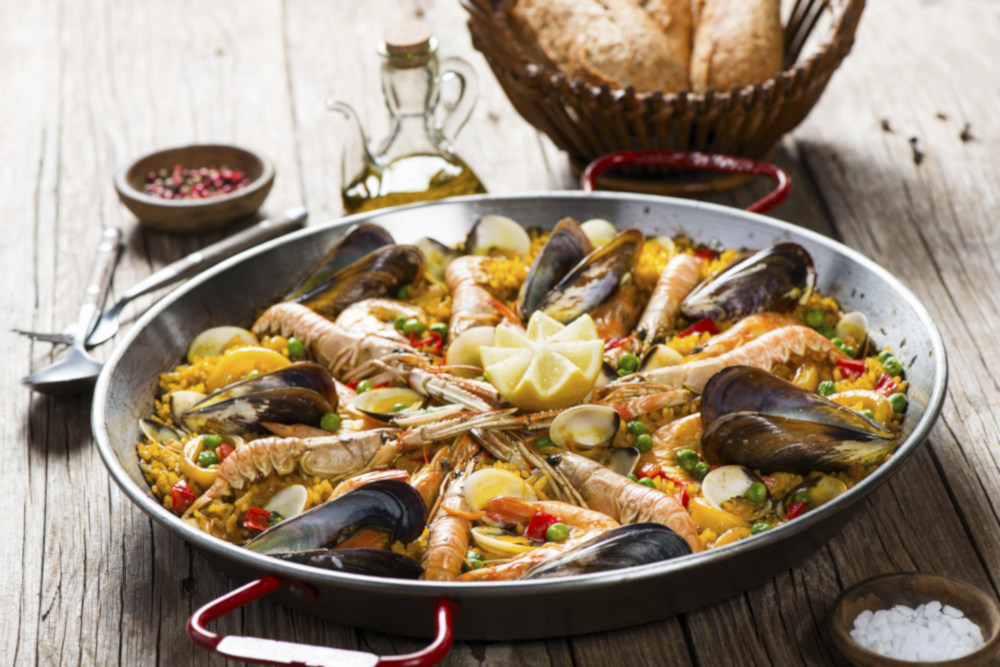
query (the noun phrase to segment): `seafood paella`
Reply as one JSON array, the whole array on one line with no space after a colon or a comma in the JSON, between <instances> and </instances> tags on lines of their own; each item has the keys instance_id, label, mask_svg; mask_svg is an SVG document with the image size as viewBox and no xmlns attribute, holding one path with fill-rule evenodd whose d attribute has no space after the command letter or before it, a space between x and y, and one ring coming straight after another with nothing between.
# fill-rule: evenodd
<instances>
[{"instance_id":1,"label":"seafood paella","mask_svg":"<svg viewBox=\"0 0 1000 667\"><path fill-rule=\"evenodd\" d=\"M605 220L561 220L551 231L526 227L495 214L476 221L464 243L451 248L429 238L404 246L378 225L362 223L343 236L279 303L247 305L248 329L235 324L207 329L190 342L185 362L160 374L158 395L137 443L141 471L159 502L199 530L260 553L325 568L380 576L467 581L554 577L644 564L717 548L773 530L828 502L867 476L894 453L907 404L905 371L895 355L872 340L864 313L846 311L817 291L813 262L804 247L788 242L761 249L723 247L686 238L648 237Z\"/></svg>"}]
</instances>

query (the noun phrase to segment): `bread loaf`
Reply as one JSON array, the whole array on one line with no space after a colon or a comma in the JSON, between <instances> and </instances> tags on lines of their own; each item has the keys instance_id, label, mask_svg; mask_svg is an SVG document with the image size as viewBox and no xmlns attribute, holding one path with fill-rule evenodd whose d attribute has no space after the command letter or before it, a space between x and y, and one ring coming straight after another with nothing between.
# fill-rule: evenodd
<instances>
[{"instance_id":1,"label":"bread loaf","mask_svg":"<svg viewBox=\"0 0 1000 667\"><path fill-rule=\"evenodd\" d=\"M572 78L580 78L594 85L608 84L616 89L631 85L639 92L656 91L672 92L689 89L690 7L685 0L645 0L653 9L649 12L634 0L519 0L508 13L512 30L529 55L557 68ZM678 20L671 15L671 8L687 5L687 28L682 15Z\"/></svg>"},{"instance_id":2,"label":"bread loaf","mask_svg":"<svg viewBox=\"0 0 1000 667\"><path fill-rule=\"evenodd\" d=\"M695 0L698 4L695 10L696 21L690 66L692 90L699 94L711 89L726 93L732 86L743 86L767 80L781 71L783 62L783 33L780 18L780 0Z\"/></svg>"}]
</instances>

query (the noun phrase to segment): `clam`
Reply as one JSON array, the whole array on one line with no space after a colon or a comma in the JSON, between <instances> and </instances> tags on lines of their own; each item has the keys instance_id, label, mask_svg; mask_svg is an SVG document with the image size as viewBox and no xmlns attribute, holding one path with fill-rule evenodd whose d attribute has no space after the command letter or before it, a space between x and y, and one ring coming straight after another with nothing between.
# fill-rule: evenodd
<instances>
[{"instance_id":1,"label":"clam","mask_svg":"<svg viewBox=\"0 0 1000 667\"><path fill-rule=\"evenodd\" d=\"M525 322L556 284L575 266L593 250L591 244L578 222L571 218L564 218L557 224L552 233L536 257L522 286L515 306L517 314Z\"/></svg>"},{"instance_id":2,"label":"clam","mask_svg":"<svg viewBox=\"0 0 1000 667\"><path fill-rule=\"evenodd\" d=\"M591 404L584 404L567 409L555 417L550 427L549 436L557 446L577 451L606 446L612 441L620 426L621 419L617 411L610 406Z\"/></svg>"},{"instance_id":3,"label":"clam","mask_svg":"<svg viewBox=\"0 0 1000 667\"><path fill-rule=\"evenodd\" d=\"M420 281L424 271L424 254L414 246L400 245L388 245L374 250L318 284L311 290L294 298L294 300L327 317L334 318L345 308L363 299L385 296L395 292L400 286Z\"/></svg>"},{"instance_id":4,"label":"clam","mask_svg":"<svg viewBox=\"0 0 1000 667\"><path fill-rule=\"evenodd\" d=\"M415 245L423 254L425 262L425 269L428 276L439 283L444 283L447 266L458 254L455 250L433 239L425 237L417 241Z\"/></svg>"},{"instance_id":5,"label":"clam","mask_svg":"<svg viewBox=\"0 0 1000 667\"><path fill-rule=\"evenodd\" d=\"M308 500L308 490L301 484L294 484L283 489L274 494L262 508L269 512L278 514L283 519L288 519L303 512Z\"/></svg>"},{"instance_id":6,"label":"clam","mask_svg":"<svg viewBox=\"0 0 1000 667\"><path fill-rule=\"evenodd\" d=\"M203 393L189 390L178 390L171 393L169 396L168 404L171 416L176 424L183 424L182 419L184 413L205 399L207 395Z\"/></svg>"},{"instance_id":7,"label":"clam","mask_svg":"<svg viewBox=\"0 0 1000 667\"><path fill-rule=\"evenodd\" d=\"M735 320L750 314L767 310L785 310L808 297L814 285L816 276L811 257L803 247L794 243L786 242L777 244L756 253L734 264L715 277L696 287L681 303L680 310L683 315L692 320L711 318L715 320Z\"/></svg>"},{"instance_id":8,"label":"clam","mask_svg":"<svg viewBox=\"0 0 1000 667\"><path fill-rule=\"evenodd\" d=\"M594 538L569 549L532 567L520 579L538 579L606 571L653 563L690 554L691 550L686 541L666 526L654 523L638 523L623 525L606 531Z\"/></svg>"},{"instance_id":9,"label":"clam","mask_svg":"<svg viewBox=\"0 0 1000 667\"><path fill-rule=\"evenodd\" d=\"M211 432L228 434L265 433L266 429L259 423L266 421L290 424L297 423L317 426L323 416L336 408L338 400L332 377L326 368L313 362L298 362L272 372L228 385L186 409L179 417L184 427L193 432Z\"/></svg>"},{"instance_id":10,"label":"clam","mask_svg":"<svg viewBox=\"0 0 1000 667\"><path fill-rule=\"evenodd\" d=\"M594 218L581 223L580 227L593 248L598 248L603 246L612 241L619 231L614 224L607 220L598 218Z\"/></svg>"},{"instance_id":11,"label":"clam","mask_svg":"<svg viewBox=\"0 0 1000 667\"><path fill-rule=\"evenodd\" d=\"M156 442L166 442L174 440L180 440L185 436L182 432L175 428L154 418L143 418L139 420L139 427L143 434L150 440Z\"/></svg>"},{"instance_id":12,"label":"clam","mask_svg":"<svg viewBox=\"0 0 1000 667\"><path fill-rule=\"evenodd\" d=\"M346 548L344 549L316 549L299 552L275 553L270 555L276 558L328 570L374 576L411 579L417 579L424 571L418 563L407 557L386 549L370 548Z\"/></svg>"},{"instance_id":13,"label":"clam","mask_svg":"<svg viewBox=\"0 0 1000 667\"><path fill-rule=\"evenodd\" d=\"M423 407L423 396L412 389L401 387L381 387L358 394L351 402L352 407L364 414L375 419L386 422L391 420L396 416Z\"/></svg>"},{"instance_id":14,"label":"clam","mask_svg":"<svg viewBox=\"0 0 1000 667\"><path fill-rule=\"evenodd\" d=\"M679 352L665 344L660 343L652 346L643 358L638 369L641 372L669 366L673 366L678 365L683 362L684 358Z\"/></svg>"},{"instance_id":15,"label":"clam","mask_svg":"<svg viewBox=\"0 0 1000 667\"><path fill-rule=\"evenodd\" d=\"M702 480L701 487L702 496L713 506L718 509L731 512L747 520L753 520L764 516L774 506L768 494L761 503L747 498L748 491L756 484L763 484L762 480L748 468L738 465L723 465L709 471Z\"/></svg>"},{"instance_id":16,"label":"clam","mask_svg":"<svg viewBox=\"0 0 1000 667\"><path fill-rule=\"evenodd\" d=\"M513 252L522 257L529 252L531 244L530 238L526 230L516 221L508 217L500 215L487 215L478 219L471 228L466 239L465 248L467 254L478 255L487 255L494 248Z\"/></svg>"},{"instance_id":17,"label":"clam","mask_svg":"<svg viewBox=\"0 0 1000 667\"><path fill-rule=\"evenodd\" d=\"M339 272L377 249L394 244L394 238L381 226L369 223L362 223L354 227L343 236L338 241L327 253L312 272L307 275L283 300L295 300L315 290L321 285L326 283Z\"/></svg>"},{"instance_id":18,"label":"clam","mask_svg":"<svg viewBox=\"0 0 1000 667\"><path fill-rule=\"evenodd\" d=\"M199 358L221 354L235 338L245 343L258 344L258 339L253 333L240 327L232 326L217 326L203 331L194 338L188 348L186 356L188 362L193 363Z\"/></svg>"},{"instance_id":19,"label":"clam","mask_svg":"<svg viewBox=\"0 0 1000 667\"><path fill-rule=\"evenodd\" d=\"M395 480L379 480L367 484L277 524L246 543L246 549L268 554L305 551L327 547L331 548L363 528L372 529L386 533L392 541L409 543L419 536L426 522L426 507L419 493L409 484Z\"/></svg>"},{"instance_id":20,"label":"clam","mask_svg":"<svg viewBox=\"0 0 1000 667\"><path fill-rule=\"evenodd\" d=\"M531 502L537 499L534 492L521 476L506 469L491 467L478 470L470 474L463 483L463 494L466 501L472 511L481 511L491 499L500 496L511 496L524 499Z\"/></svg>"},{"instance_id":21,"label":"clam","mask_svg":"<svg viewBox=\"0 0 1000 667\"><path fill-rule=\"evenodd\" d=\"M560 280L537 305L537 309L565 324L593 310L611 296L630 272L634 269L642 249L644 238L640 230L633 228L619 233L611 242L587 255Z\"/></svg>"},{"instance_id":22,"label":"clam","mask_svg":"<svg viewBox=\"0 0 1000 667\"><path fill-rule=\"evenodd\" d=\"M612 449L604 458L601 462L607 468L621 475L626 476L634 471L640 459L640 451L635 447L618 447Z\"/></svg>"}]
</instances>

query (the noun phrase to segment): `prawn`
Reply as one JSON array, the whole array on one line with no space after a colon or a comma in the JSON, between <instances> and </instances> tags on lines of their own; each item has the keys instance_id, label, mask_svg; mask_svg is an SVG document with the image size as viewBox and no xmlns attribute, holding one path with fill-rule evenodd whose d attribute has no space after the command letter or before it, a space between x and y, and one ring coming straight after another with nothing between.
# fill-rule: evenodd
<instances>
[{"instance_id":1,"label":"prawn","mask_svg":"<svg viewBox=\"0 0 1000 667\"><path fill-rule=\"evenodd\" d=\"M424 569L421 580L444 581L454 580L460 573L468 549L471 532L470 508L463 493L463 482L472 471L470 466L463 473L449 480L439 507L435 513L430 526L427 541L427 545L422 562Z\"/></svg>"},{"instance_id":2,"label":"prawn","mask_svg":"<svg viewBox=\"0 0 1000 667\"><path fill-rule=\"evenodd\" d=\"M625 338L633 328L640 314L641 301L639 297L640 289L633 283L621 286L604 302L589 313L594 323L599 337L605 340Z\"/></svg>"},{"instance_id":3,"label":"prawn","mask_svg":"<svg viewBox=\"0 0 1000 667\"><path fill-rule=\"evenodd\" d=\"M396 300L383 298L371 298L359 301L346 308L336 317L335 324L368 335L374 335L408 344L410 340L394 327L395 320L400 316L418 321L426 327L429 321L423 308Z\"/></svg>"},{"instance_id":4,"label":"prawn","mask_svg":"<svg viewBox=\"0 0 1000 667\"><path fill-rule=\"evenodd\" d=\"M671 387L686 387L700 393L710 378L725 367L743 365L767 370L794 357L813 356L832 363L840 359L848 359L847 355L835 346L824 336L811 328L799 325L793 325L770 331L751 341L719 356L673 366L669 366L640 372L609 384L605 389L610 392L618 385L630 382L654 382Z\"/></svg>"},{"instance_id":5,"label":"prawn","mask_svg":"<svg viewBox=\"0 0 1000 667\"><path fill-rule=\"evenodd\" d=\"M695 413L670 422L659 428L652 435L652 446L650 450L641 454L640 459L644 462L654 462L671 465L676 464L676 452L681 449L691 449L697 452L701 453L701 439L704 429L701 413Z\"/></svg>"},{"instance_id":6,"label":"prawn","mask_svg":"<svg viewBox=\"0 0 1000 667\"><path fill-rule=\"evenodd\" d=\"M649 522L659 523L668 527L685 540L695 553L704 549L695 525L687 511L674 497L632 481L585 457L569 452L563 452L553 457L554 465L564 473L570 481L581 493L591 508L610 516L623 524Z\"/></svg>"},{"instance_id":7,"label":"prawn","mask_svg":"<svg viewBox=\"0 0 1000 667\"><path fill-rule=\"evenodd\" d=\"M454 259L447 267L445 280L452 297L452 313L449 323L449 335L453 339L469 328L477 326L495 326L501 322L503 315L494 305L494 297L483 287L489 283L489 276L484 266L489 257L468 255Z\"/></svg>"},{"instance_id":8,"label":"prawn","mask_svg":"<svg viewBox=\"0 0 1000 667\"><path fill-rule=\"evenodd\" d=\"M748 316L742 319L725 331L710 338L700 350L684 359L684 363L689 363L700 359L718 356L745 344L767 332L795 324L794 320L782 314L774 312L760 312Z\"/></svg>"},{"instance_id":9,"label":"prawn","mask_svg":"<svg viewBox=\"0 0 1000 667\"><path fill-rule=\"evenodd\" d=\"M641 342L641 351L644 355L653 345L664 340L674 325L682 301L700 281L701 258L687 254L679 254L670 259L656 284L636 327L636 331Z\"/></svg>"}]
</instances>

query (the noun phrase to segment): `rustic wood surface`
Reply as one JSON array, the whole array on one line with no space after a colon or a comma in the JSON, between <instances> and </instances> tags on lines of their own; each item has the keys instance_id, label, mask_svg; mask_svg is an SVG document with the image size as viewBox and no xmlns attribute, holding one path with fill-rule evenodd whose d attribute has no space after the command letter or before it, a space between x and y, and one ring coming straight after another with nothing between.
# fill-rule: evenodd
<instances>
[{"instance_id":1,"label":"rustic wood surface","mask_svg":"<svg viewBox=\"0 0 1000 667\"><path fill-rule=\"evenodd\" d=\"M102 226L114 223L125 231L125 250L114 277L113 296L169 262L218 239L221 235L176 237L144 230L116 200L111 174L130 158L169 144L216 141L245 144L273 158L278 176L263 214L306 203L315 224L339 216L340 125L323 106L327 96L353 103L376 137L385 126L373 47L387 22L420 15L433 25L445 55L465 56L480 73L479 103L457 146L494 193L575 187L563 155L516 114L470 41L457 0L261 0L155 3L120 0L1 2L0 101L4 158L0 165L0 219L10 242L0 244L4 272L0 423L0 486L9 502L0 516L0 661L4 664L220 664L186 638L185 621L192 611L235 584L190 547L132 506L107 475L93 444L89 422L90 395L54 399L27 391L19 378L53 360L52 348L6 332L14 325L52 331L73 319ZM882 263L922 299L942 329L950 355L950 386L942 415L929 440L890 482L874 493L843 531L798 568L724 602L671 619L613 632L540 641L457 643L445 664L662 664L695 665L842 664L825 627L829 606L844 587L884 572L919 570L951 574L995 594L1000 583L1000 476L997 460L999 397L992 371L1000 364L995 323L999 318L1000 125L994 120L1000 92L995 73L1000 41L1000 5L992 0L869 0L853 50L810 117L780 144L775 160L791 172L796 190L775 216L826 233ZM416 650L422 641L334 625L263 601L217 623L217 630L392 654ZM744 207L766 188L757 184L712 199ZM144 297L126 310L126 324L163 293Z\"/></svg>"}]
</instances>

